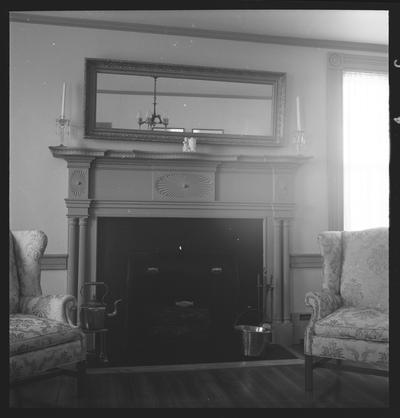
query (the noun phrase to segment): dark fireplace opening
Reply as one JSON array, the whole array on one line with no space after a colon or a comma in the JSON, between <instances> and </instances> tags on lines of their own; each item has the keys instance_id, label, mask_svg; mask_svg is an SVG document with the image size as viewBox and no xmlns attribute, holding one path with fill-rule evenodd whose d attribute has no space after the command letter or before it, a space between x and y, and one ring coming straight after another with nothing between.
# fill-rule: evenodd
<instances>
[{"instance_id":1,"label":"dark fireplace opening","mask_svg":"<svg viewBox=\"0 0 400 418\"><path fill-rule=\"evenodd\" d=\"M98 224L97 280L107 283L110 293L106 300L123 299L117 316L106 320L108 334L106 350L111 365L145 365L227 361L233 361L240 355L237 334L233 331L236 323L256 324L261 321L261 299L257 289L258 281L262 276L263 256L262 219L178 218L100 218Z\"/></svg>"}]
</instances>

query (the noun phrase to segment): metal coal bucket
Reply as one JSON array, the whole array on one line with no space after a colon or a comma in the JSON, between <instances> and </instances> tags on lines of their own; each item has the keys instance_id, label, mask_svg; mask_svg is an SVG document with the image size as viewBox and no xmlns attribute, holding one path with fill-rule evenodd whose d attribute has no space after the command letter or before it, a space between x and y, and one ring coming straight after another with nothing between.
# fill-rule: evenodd
<instances>
[{"instance_id":1,"label":"metal coal bucket","mask_svg":"<svg viewBox=\"0 0 400 418\"><path fill-rule=\"evenodd\" d=\"M234 330L238 335L240 340L239 345L243 356L250 357L257 357L261 356L267 345L272 342L272 334L271 325L268 323L263 323L262 312L264 313L263 302L272 286L266 283L266 274L263 275L262 281L259 273L257 276L257 309L248 306L237 318L234 323ZM251 313L253 317L251 324L239 324L239 321L242 321L247 314L247 322Z\"/></svg>"},{"instance_id":2,"label":"metal coal bucket","mask_svg":"<svg viewBox=\"0 0 400 418\"><path fill-rule=\"evenodd\" d=\"M234 328L239 335L240 339L240 344L241 352L244 356L253 357L259 357L265 349L267 345L271 343L272 337L271 329L264 326L242 325L236 325Z\"/></svg>"}]
</instances>

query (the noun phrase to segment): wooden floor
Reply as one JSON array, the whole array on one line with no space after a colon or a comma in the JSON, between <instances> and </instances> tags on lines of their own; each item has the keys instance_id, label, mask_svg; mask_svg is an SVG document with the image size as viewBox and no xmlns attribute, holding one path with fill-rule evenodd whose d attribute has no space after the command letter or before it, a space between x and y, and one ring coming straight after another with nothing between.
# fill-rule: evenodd
<instances>
[{"instance_id":1,"label":"wooden floor","mask_svg":"<svg viewBox=\"0 0 400 418\"><path fill-rule=\"evenodd\" d=\"M358 407L383 408L389 406L389 386L387 378L325 369L314 370L315 388L313 396L307 396L304 391L304 366L300 364L266 366L167 371L140 371L131 373L102 370L89 370L87 376L86 395L78 400L76 393L76 380L69 376L59 376L21 386L10 397L10 407L95 408L293 408Z\"/></svg>"}]
</instances>

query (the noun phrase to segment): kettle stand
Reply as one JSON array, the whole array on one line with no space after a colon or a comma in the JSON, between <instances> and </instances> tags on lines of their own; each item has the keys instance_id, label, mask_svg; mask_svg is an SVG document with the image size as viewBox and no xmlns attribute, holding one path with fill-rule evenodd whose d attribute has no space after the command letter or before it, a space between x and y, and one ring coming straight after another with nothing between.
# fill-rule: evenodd
<instances>
[{"instance_id":1,"label":"kettle stand","mask_svg":"<svg viewBox=\"0 0 400 418\"><path fill-rule=\"evenodd\" d=\"M84 333L91 336L92 341L93 345L93 349L87 351L87 355L88 365L97 365L106 366L109 362L106 352L106 334L109 330L104 328L105 329L81 329ZM99 340L99 345L98 347L97 340Z\"/></svg>"}]
</instances>

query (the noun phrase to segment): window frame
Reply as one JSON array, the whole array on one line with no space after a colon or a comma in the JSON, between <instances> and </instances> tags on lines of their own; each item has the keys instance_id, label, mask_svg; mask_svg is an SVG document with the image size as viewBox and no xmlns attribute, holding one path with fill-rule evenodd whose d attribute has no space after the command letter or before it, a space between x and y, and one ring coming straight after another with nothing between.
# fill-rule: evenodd
<instances>
[{"instance_id":1,"label":"window frame","mask_svg":"<svg viewBox=\"0 0 400 418\"><path fill-rule=\"evenodd\" d=\"M328 215L328 226L329 230L343 231L344 225L344 210L343 206L344 200L343 164L343 73L347 71L379 72L388 74L388 55L362 55L339 53L336 52L332 53L328 53L327 78L327 169Z\"/></svg>"}]
</instances>

